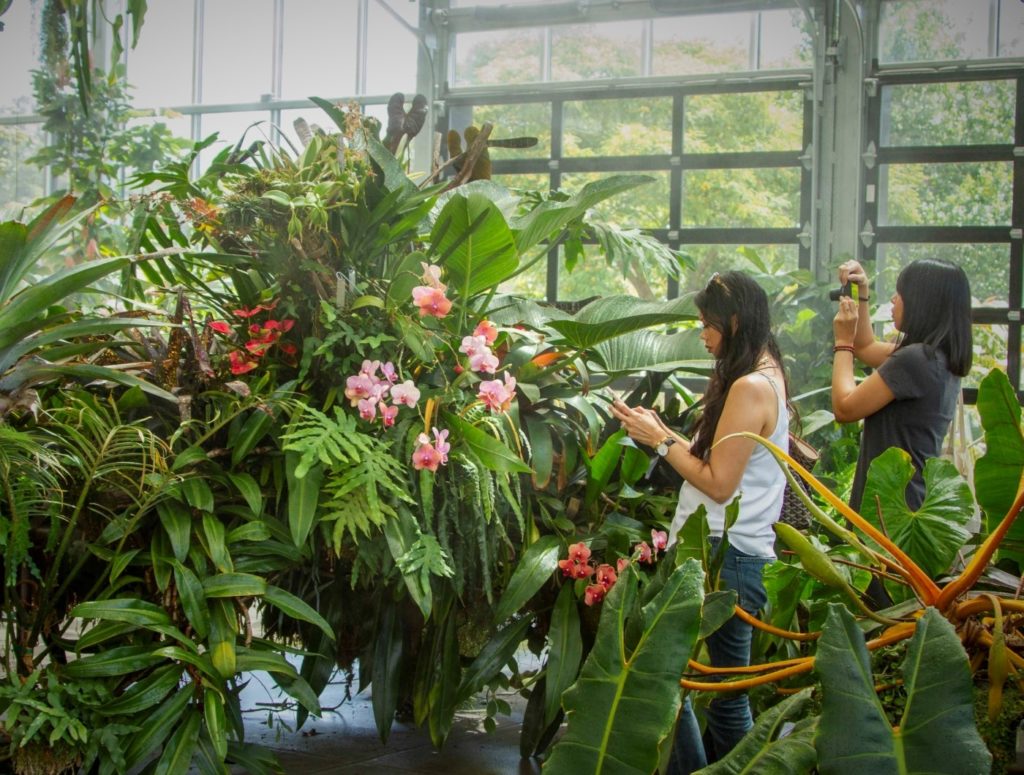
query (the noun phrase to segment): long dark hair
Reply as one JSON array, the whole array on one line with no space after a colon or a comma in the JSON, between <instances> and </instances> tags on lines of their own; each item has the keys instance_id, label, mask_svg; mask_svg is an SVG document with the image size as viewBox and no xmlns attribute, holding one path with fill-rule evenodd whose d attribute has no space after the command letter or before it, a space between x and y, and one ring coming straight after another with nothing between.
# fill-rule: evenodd
<instances>
[{"instance_id":1,"label":"long dark hair","mask_svg":"<svg viewBox=\"0 0 1024 775\"><path fill-rule=\"evenodd\" d=\"M929 351L940 350L947 356L949 370L961 378L969 373L973 359L973 347L971 321L971 294L969 281L962 267L945 260L926 257L912 262L899 273L896 289L903 301L903 315L898 348L921 342Z\"/></svg>"},{"instance_id":2,"label":"long dark hair","mask_svg":"<svg viewBox=\"0 0 1024 775\"><path fill-rule=\"evenodd\" d=\"M755 370L760 358L766 353L776 362L782 373L788 398L788 382L777 343L772 332L767 294L756 282L742 272L732 271L713 275L705 288L696 295L695 303L707 326L715 328L722 336L721 345L704 399L704 411L697 423L691 453L704 460L708 458L728 391L737 379Z\"/></svg>"}]
</instances>

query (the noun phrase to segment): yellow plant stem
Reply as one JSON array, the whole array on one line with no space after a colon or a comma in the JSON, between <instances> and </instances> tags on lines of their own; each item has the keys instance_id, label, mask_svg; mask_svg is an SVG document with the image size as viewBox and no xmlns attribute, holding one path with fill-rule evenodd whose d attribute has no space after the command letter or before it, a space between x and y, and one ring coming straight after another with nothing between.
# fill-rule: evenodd
<instances>
[{"instance_id":1,"label":"yellow plant stem","mask_svg":"<svg viewBox=\"0 0 1024 775\"><path fill-rule=\"evenodd\" d=\"M425 409L424 418L425 434L430 432L432 416L436 405L436 398L431 398L427 400Z\"/></svg>"},{"instance_id":2,"label":"yellow plant stem","mask_svg":"<svg viewBox=\"0 0 1024 775\"><path fill-rule=\"evenodd\" d=\"M994 610L993 599L997 599L1003 610L1018 613L1024 613L1024 600L1020 600L1000 598L995 598L991 595L986 595L961 602L955 609L955 619L962 620L973 615Z\"/></svg>"},{"instance_id":3,"label":"yellow plant stem","mask_svg":"<svg viewBox=\"0 0 1024 775\"><path fill-rule=\"evenodd\" d=\"M737 605L734 609L735 615L743 621L758 629L770 634L787 639L799 641L809 641L818 639L821 635L821 631L809 632L806 633L781 629L762 621L749 613Z\"/></svg>"},{"instance_id":4,"label":"yellow plant stem","mask_svg":"<svg viewBox=\"0 0 1024 775\"><path fill-rule=\"evenodd\" d=\"M786 463L837 511L898 561L900 574L905 576L912 587L926 605L934 605L940 593L940 589L930 577L897 545L889 538L841 500L807 470L771 441L750 432L744 432L723 437L718 443L735 435L746 437L754 440L768 448L777 459Z\"/></svg>"},{"instance_id":5,"label":"yellow plant stem","mask_svg":"<svg viewBox=\"0 0 1024 775\"><path fill-rule=\"evenodd\" d=\"M709 675L753 674L803 663L809 657L805 656L783 660L777 662L735 667L715 667L692 660L687 661L689 668L703 674Z\"/></svg>"},{"instance_id":6,"label":"yellow plant stem","mask_svg":"<svg viewBox=\"0 0 1024 775\"><path fill-rule=\"evenodd\" d=\"M729 692L744 690L765 684L779 681L811 671L814 666L814 657L805 657L799 663L752 678L729 682L704 682L682 679L679 684L686 689L696 691Z\"/></svg>"},{"instance_id":7,"label":"yellow plant stem","mask_svg":"<svg viewBox=\"0 0 1024 775\"><path fill-rule=\"evenodd\" d=\"M1024 506L1024 477L1022 477L1015 501L996 529L988 537L975 553L968 564L957 578L947 584L941 591L933 605L943 612L953 601L970 589L979 578L1013 523Z\"/></svg>"}]
</instances>

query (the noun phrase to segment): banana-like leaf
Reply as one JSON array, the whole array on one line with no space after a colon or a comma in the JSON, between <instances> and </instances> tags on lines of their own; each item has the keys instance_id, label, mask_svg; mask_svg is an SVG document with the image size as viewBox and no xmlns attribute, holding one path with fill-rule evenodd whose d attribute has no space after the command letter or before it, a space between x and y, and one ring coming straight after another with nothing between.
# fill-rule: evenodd
<instances>
[{"instance_id":1,"label":"banana-like leaf","mask_svg":"<svg viewBox=\"0 0 1024 775\"><path fill-rule=\"evenodd\" d=\"M815 741L821 775L926 773L955 775L989 772L992 758L978 732L974 715L972 681L967 656L951 624L935 609L930 607L918 622L903 664L904 685L907 696L903 715L897 728L891 727L875 691L870 656L865 645L863 632L843 605L832 603L818 647L815 666L823 685L822 712Z\"/></svg>"},{"instance_id":2,"label":"banana-like leaf","mask_svg":"<svg viewBox=\"0 0 1024 775\"><path fill-rule=\"evenodd\" d=\"M817 760L813 739L816 729L816 719L809 719L798 725L785 737L778 737L784 724L801 718L807 711L810 704L812 688L808 687L760 714L754 726L730 752L727 756L715 763L698 771L700 775L804 775L813 771Z\"/></svg>"},{"instance_id":3,"label":"banana-like leaf","mask_svg":"<svg viewBox=\"0 0 1024 775\"><path fill-rule=\"evenodd\" d=\"M116 383L130 388L136 387L153 396L177 405L178 399L174 394L134 375L91 364L53 364L28 360L18 364L0 380L0 391L11 392L30 382L37 382L62 377L70 377L84 381L98 380Z\"/></svg>"},{"instance_id":4,"label":"banana-like leaf","mask_svg":"<svg viewBox=\"0 0 1024 775\"><path fill-rule=\"evenodd\" d=\"M154 771L154 775L186 775L189 770L196 745L203 717L197 709L193 709L187 715L185 721L181 723L166 745Z\"/></svg>"},{"instance_id":5,"label":"banana-like leaf","mask_svg":"<svg viewBox=\"0 0 1024 775\"><path fill-rule=\"evenodd\" d=\"M398 704L401 679L401 660L403 652L403 637L401 615L397 603L389 601L381 608L371 672L372 693L371 697L374 716L381 742L386 745Z\"/></svg>"},{"instance_id":6,"label":"banana-like leaf","mask_svg":"<svg viewBox=\"0 0 1024 775\"><path fill-rule=\"evenodd\" d=\"M471 193L452 197L439 214L431 236L434 249L442 257L450 287L459 294L464 303L475 294L498 285L512 275L519 265L513 234L497 206L482 194Z\"/></svg>"},{"instance_id":7,"label":"banana-like leaf","mask_svg":"<svg viewBox=\"0 0 1024 775\"><path fill-rule=\"evenodd\" d=\"M180 664L169 664L156 669L152 674L130 686L121 696L98 707L97 711L104 715L134 715L150 708L163 700L177 688L184 667Z\"/></svg>"},{"instance_id":8,"label":"banana-like leaf","mask_svg":"<svg viewBox=\"0 0 1024 775\"><path fill-rule=\"evenodd\" d=\"M67 195L50 206L27 225L14 221L0 223L0 304L5 303L19 290L33 268L39 260L53 249L57 242L75 228L78 224L92 213L95 208L86 208L67 220L62 220L71 210L76 200L73 196Z\"/></svg>"},{"instance_id":9,"label":"banana-like leaf","mask_svg":"<svg viewBox=\"0 0 1024 775\"><path fill-rule=\"evenodd\" d=\"M295 595L271 584L267 584L263 596L265 601L273 605L292 618L307 622L316 626L331 640L335 640L335 634L327 620L310 605Z\"/></svg>"},{"instance_id":10,"label":"banana-like leaf","mask_svg":"<svg viewBox=\"0 0 1024 775\"><path fill-rule=\"evenodd\" d=\"M219 677L229 681L239 670L236 646L237 632L237 620L232 602L224 599L214 599L209 601L210 611L210 630L208 638L208 648L213 667Z\"/></svg>"},{"instance_id":11,"label":"banana-like leaf","mask_svg":"<svg viewBox=\"0 0 1024 775\"><path fill-rule=\"evenodd\" d=\"M173 694L154 711L144 718L139 720L139 729L131 738L125 754L126 770L131 770L149 758L153 752L161 746L173 732L181 717L187 710L192 694L187 691L180 691Z\"/></svg>"},{"instance_id":12,"label":"banana-like leaf","mask_svg":"<svg viewBox=\"0 0 1024 775\"><path fill-rule=\"evenodd\" d=\"M124 622L145 627L153 625L171 625L172 621L167 612L161 607L149 602L135 598L120 598L85 602L74 607L71 612L72 617L87 619L99 619Z\"/></svg>"},{"instance_id":13,"label":"banana-like leaf","mask_svg":"<svg viewBox=\"0 0 1024 775\"><path fill-rule=\"evenodd\" d=\"M220 573L201 580L206 598L220 598L260 596L267 593L268 586L264 578L258 575L242 573Z\"/></svg>"},{"instance_id":14,"label":"banana-like leaf","mask_svg":"<svg viewBox=\"0 0 1024 775\"><path fill-rule=\"evenodd\" d=\"M561 698L564 691L575 682L579 670L582 657L582 645L578 605L572 584L567 583L562 585L552 616L548 634L549 652L546 668L544 719L546 724L551 724L561 707Z\"/></svg>"},{"instance_id":15,"label":"banana-like leaf","mask_svg":"<svg viewBox=\"0 0 1024 775\"><path fill-rule=\"evenodd\" d=\"M656 325L696 320L697 313L690 296L665 301L643 301L631 296L619 295L601 298L586 305L571 320L554 320L548 324L561 335L561 340L553 343L566 345L581 351L589 349L609 339Z\"/></svg>"},{"instance_id":16,"label":"banana-like leaf","mask_svg":"<svg viewBox=\"0 0 1024 775\"><path fill-rule=\"evenodd\" d=\"M531 463L534 470L533 478L534 486L540 489L544 489L550 481L554 460L554 453L551 432L553 427L541 417L531 414L524 417L525 429L530 442L531 454Z\"/></svg>"},{"instance_id":17,"label":"banana-like leaf","mask_svg":"<svg viewBox=\"0 0 1024 775\"><path fill-rule=\"evenodd\" d=\"M561 540L556 535L546 535L531 544L520 560L494 612L494 621L501 622L523 607L552 576L556 569L562 546Z\"/></svg>"},{"instance_id":18,"label":"banana-like leaf","mask_svg":"<svg viewBox=\"0 0 1024 775\"><path fill-rule=\"evenodd\" d=\"M207 687L204 692L203 713L206 724L206 730L218 758L222 762L227 755L228 745L228 730L223 698L219 691L213 688Z\"/></svg>"},{"instance_id":19,"label":"banana-like leaf","mask_svg":"<svg viewBox=\"0 0 1024 775\"><path fill-rule=\"evenodd\" d=\"M600 362L605 372L610 375L631 373L642 370L658 372L668 372L680 370L703 375L710 374L714 363L709 359L696 330L687 330L668 335L648 330L630 332L604 341L592 348L591 355Z\"/></svg>"},{"instance_id":20,"label":"banana-like leaf","mask_svg":"<svg viewBox=\"0 0 1024 775\"><path fill-rule=\"evenodd\" d=\"M80 658L69 663L65 669L68 675L73 678L98 678L125 675L153 666L163 661L162 657L154 653L154 646L143 645L139 646L121 646Z\"/></svg>"},{"instance_id":21,"label":"banana-like leaf","mask_svg":"<svg viewBox=\"0 0 1024 775\"><path fill-rule=\"evenodd\" d=\"M565 201L549 201L543 203L511 224L515 232L516 247L519 253L524 253L546 239L554 239L573 220L585 214L587 210L604 200L647 183L653 182L654 178L642 175L613 175L587 184L576 194Z\"/></svg>"},{"instance_id":22,"label":"banana-like leaf","mask_svg":"<svg viewBox=\"0 0 1024 775\"><path fill-rule=\"evenodd\" d=\"M658 768L660 745L673 728L680 703L679 681L697 638L703 594L703 572L698 562L690 559L672 572L661 591L642 610L642 633L630 653L625 652L627 618L635 608L638 581L635 570L624 572L606 597L595 643L575 684L562 697L569 725L545 766L546 775L571 775L609 772L648 775Z\"/></svg>"},{"instance_id":23,"label":"banana-like leaf","mask_svg":"<svg viewBox=\"0 0 1024 775\"><path fill-rule=\"evenodd\" d=\"M192 515L184 504L176 500L167 499L159 502L156 507L159 519L167 534L175 557L179 563L184 562L188 554L192 532Z\"/></svg>"},{"instance_id":24,"label":"banana-like leaf","mask_svg":"<svg viewBox=\"0 0 1024 775\"><path fill-rule=\"evenodd\" d=\"M884 520L884 529L892 540L920 567L933 578L947 570L970 535L965 526L973 514L973 497L969 487L951 462L937 458L927 460L923 473L926 490L925 500L916 512L906 506L905 490L912 478L914 470L909 454L902 449L890 448L873 460L869 467L863 502L871 506L862 510L864 517L878 528L882 529L875 507L877 495Z\"/></svg>"},{"instance_id":25,"label":"banana-like leaf","mask_svg":"<svg viewBox=\"0 0 1024 775\"><path fill-rule=\"evenodd\" d=\"M1005 373L994 368L981 381L978 392L977 407L985 433L985 454L976 462L974 471L975 489L979 504L986 514L989 531L996 526L1014 503L1018 485L1024 472L1024 434L1021 427L1021 406ZM1018 518L1007 535L1007 543L1024 547L1024 520ZM1004 550L1000 552L1024 564L1024 552Z\"/></svg>"}]
</instances>

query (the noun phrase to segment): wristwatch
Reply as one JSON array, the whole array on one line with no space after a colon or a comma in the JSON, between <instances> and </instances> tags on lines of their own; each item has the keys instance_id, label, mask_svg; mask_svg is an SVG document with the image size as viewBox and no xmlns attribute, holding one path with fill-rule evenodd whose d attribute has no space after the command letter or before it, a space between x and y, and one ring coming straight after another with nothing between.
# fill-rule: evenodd
<instances>
[{"instance_id":1,"label":"wristwatch","mask_svg":"<svg viewBox=\"0 0 1024 775\"><path fill-rule=\"evenodd\" d=\"M667 454L670 447L676 443L676 439L670 436L668 436L654 448L656 452L660 457L665 457Z\"/></svg>"}]
</instances>

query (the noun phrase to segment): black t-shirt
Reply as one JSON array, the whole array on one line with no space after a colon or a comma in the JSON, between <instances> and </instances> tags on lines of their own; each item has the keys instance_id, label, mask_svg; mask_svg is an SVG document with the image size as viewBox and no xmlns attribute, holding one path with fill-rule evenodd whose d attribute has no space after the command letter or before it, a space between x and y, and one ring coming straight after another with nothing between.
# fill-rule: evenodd
<instances>
[{"instance_id":1,"label":"black t-shirt","mask_svg":"<svg viewBox=\"0 0 1024 775\"><path fill-rule=\"evenodd\" d=\"M922 473L926 460L940 456L942 443L954 414L960 387L960 378L950 371L945 354L921 344L912 344L895 350L878 369L878 373L895 396L895 400L864 420L860 454L851 493L850 506L859 513L869 464L889 447L898 447L909 453L915 468L914 476L906 492L907 505L912 509L918 509L924 500L925 490Z\"/></svg>"}]
</instances>

